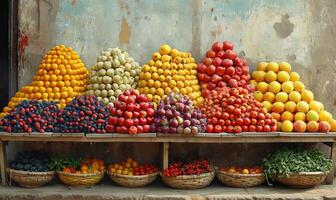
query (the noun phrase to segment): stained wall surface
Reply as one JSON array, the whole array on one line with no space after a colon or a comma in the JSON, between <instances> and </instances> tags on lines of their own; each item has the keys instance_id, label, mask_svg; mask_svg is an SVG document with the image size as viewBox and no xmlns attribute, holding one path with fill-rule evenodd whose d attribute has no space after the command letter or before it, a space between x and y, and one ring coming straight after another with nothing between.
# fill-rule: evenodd
<instances>
[{"instance_id":1,"label":"stained wall surface","mask_svg":"<svg viewBox=\"0 0 336 200\"><path fill-rule=\"evenodd\" d=\"M191 52L198 62L214 41L230 40L234 43L239 54L244 56L248 59L251 70L255 68L257 63L261 61L286 61L291 63L294 69L300 73L302 79L306 86L314 92L316 98L324 103L327 109L336 117L336 95L334 91L336 84L336 51L335 47L336 43L336 4L335 0L190 0L65 0L20 0L19 11L19 28L20 32L19 45L19 87L29 83L43 56L53 45L62 44L69 45L78 52L88 68L95 64L95 60L100 51L105 48L118 46L126 50L138 61L142 64L149 60L152 52L156 51L162 43L167 43L178 49Z\"/></svg>"}]
</instances>

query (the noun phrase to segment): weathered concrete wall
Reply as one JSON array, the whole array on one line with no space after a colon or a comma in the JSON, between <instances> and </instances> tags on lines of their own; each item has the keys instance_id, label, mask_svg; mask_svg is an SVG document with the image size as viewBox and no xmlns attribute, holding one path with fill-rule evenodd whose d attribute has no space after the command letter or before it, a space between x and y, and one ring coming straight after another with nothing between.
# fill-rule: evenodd
<instances>
[{"instance_id":1,"label":"weathered concrete wall","mask_svg":"<svg viewBox=\"0 0 336 200\"><path fill-rule=\"evenodd\" d=\"M124 48L137 60L143 64L150 58L152 52L156 51L162 43L167 43L181 50L190 51L198 61L214 41L221 40L228 40L234 43L238 52L248 58L252 70L259 61L287 61L292 63L294 69L300 73L303 81L314 93L317 99L323 102L329 111L336 117L336 95L333 91L336 85L336 48L335 26L336 22L336 0L188 0L173 0L169 1L151 0L113 0L107 1L99 0L39 0L35 1L27 0L20 0L19 13L19 27L21 34L19 40L19 87L29 83L43 56L50 48L57 44L65 44L73 47L79 53L88 68L93 65L99 52L104 48L118 46ZM215 155L219 147L223 153L216 158L227 154L225 160L234 160L239 163L251 154L258 155L264 149L270 149L264 145L257 148L234 145L210 147L206 145L199 149L184 150L177 145L173 154L177 158L181 157L180 152L198 151L200 155ZM252 159L251 164L260 162L260 157ZM159 147L150 148L157 153ZM243 152L250 152L245 157ZM117 151L118 147L110 147Z\"/></svg>"}]
</instances>

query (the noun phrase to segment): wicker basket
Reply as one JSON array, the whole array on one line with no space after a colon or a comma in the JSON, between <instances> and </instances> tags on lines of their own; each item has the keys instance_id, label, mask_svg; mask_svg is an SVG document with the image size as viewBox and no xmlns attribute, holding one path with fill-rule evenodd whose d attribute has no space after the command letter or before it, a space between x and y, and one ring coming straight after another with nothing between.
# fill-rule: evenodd
<instances>
[{"instance_id":1,"label":"wicker basket","mask_svg":"<svg viewBox=\"0 0 336 200\"><path fill-rule=\"evenodd\" d=\"M264 183L266 179L264 174L263 173L257 174L238 174L230 173L218 170L216 172L216 176L220 182L228 186L235 187L244 188L248 187L252 187L260 185Z\"/></svg>"},{"instance_id":2,"label":"wicker basket","mask_svg":"<svg viewBox=\"0 0 336 200\"><path fill-rule=\"evenodd\" d=\"M10 182L13 181L20 185L20 186L30 188L39 187L48 183L53 180L55 176L55 172L54 171L44 172L30 172L18 170L11 169L7 169L8 175L9 173Z\"/></svg>"},{"instance_id":3,"label":"wicker basket","mask_svg":"<svg viewBox=\"0 0 336 200\"><path fill-rule=\"evenodd\" d=\"M275 180L285 185L295 188L309 188L313 187L322 183L326 177L328 173L329 172L303 172L299 173L294 173L290 174L287 176L283 176L277 175L273 176Z\"/></svg>"},{"instance_id":4,"label":"wicker basket","mask_svg":"<svg viewBox=\"0 0 336 200\"><path fill-rule=\"evenodd\" d=\"M133 187L131 188L138 187L142 187L148 185L154 181L157 178L158 172L150 174L146 175L134 176L126 175L114 174L107 173L113 182L114 182L118 185L126 187Z\"/></svg>"},{"instance_id":5,"label":"wicker basket","mask_svg":"<svg viewBox=\"0 0 336 200\"><path fill-rule=\"evenodd\" d=\"M101 173L81 174L69 173L60 171L58 172L57 172L59 179L64 183L71 186L92 186L96 184L102 180L104 176L104 174L102 171Z\"/></svg>"},{"instance_id":6,"label":"wicker basket","mask_svg":"<svg viewBox=\"0 0 336 200\"><path fill-rule=\"evenodd\" d=\"M185 175L174 177L167 177L162 175L163 182L167 185L173 188L178 189L197 189L206 187L211 184L215 176L215 173L213 172L209 172L211 173L206 173L199 175Z\"/></svg>"}]
</instances>

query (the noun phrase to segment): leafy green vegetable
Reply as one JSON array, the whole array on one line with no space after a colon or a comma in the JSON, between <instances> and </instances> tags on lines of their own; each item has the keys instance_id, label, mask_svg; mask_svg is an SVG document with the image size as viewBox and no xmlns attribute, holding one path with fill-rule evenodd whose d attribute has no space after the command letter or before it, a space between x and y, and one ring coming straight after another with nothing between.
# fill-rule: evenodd
<instances>
[{"instance_id":1,"label":"leafy green vegetable","mask_svg":"<svg viewBox=\"0 0 336 200\"><path fill-rule=\"evenodd\" d=\"M263 167L265 172L267 176L272 178L273 175L287 176L291 173L308 172L322 172L327 173L331 169L332 165L332 161L326 158L320 151L316 150L309 150L301 148L283 148L272 153L266 156L263 160Z\"/></svg>"},{"instance_id":2,"label":"leafy green vegetable","mask_svg":"<svg viewBox=\"0 0 336 200\"><path fill-rule=\"evenodd\" d=\"M53 159L52 157L48 165L50 169L58 171L60 171L67 167L75 167L76 169L80 167L80 158L74 158L70 157L66 158L62 158L54 157Z\"/></svg>"}]
</instances>

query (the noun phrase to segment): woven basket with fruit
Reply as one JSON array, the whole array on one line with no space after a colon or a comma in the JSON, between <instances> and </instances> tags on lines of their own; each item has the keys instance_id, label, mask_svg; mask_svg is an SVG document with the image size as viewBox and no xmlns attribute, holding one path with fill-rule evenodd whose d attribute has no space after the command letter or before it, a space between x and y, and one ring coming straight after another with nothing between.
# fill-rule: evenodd
<instances>
[{"instance_id":1,"label":"woven basket with fruit","mask_svg":"<svg viewBox=\"0 0 336 200\"><path fill-rule=\"evenodd\" d=\"M276 151L268 155L263 161L263 167L267 176L273 180L292 187L299 188L306 188L313 187L322 183L330 170L331 170L332 162L331 160L326 158L320 151L316 150L307 150L300 148L284 148Z\"/></svg>"},{"instance_id":2,"label":"woven basket with fruit","mask_svg":"<svg viewBox=\"0 0 336 200\"><path fill-rule=\"evenodd\" d=\"M224 168L222 167L216 171L216 177L217 177L219 181L228 186L235 187L251 187L260 185L264 183L265 181L265 176L261 167L254 167L250 168L244 167L245 168L239 167L232 167Z\"/></svg>"},{"instance_id":3,"label":"woven basket with fruit","mask_svg":"<svg viewBox=\"0 0 336 200\"><path fill-rule=\"evenodd\" d=\"M55 171L50 170L48 165L49 161L49 156L45 153L33 151L26 152L21 152L17 154L15 160L11 161L9 165L11 167L7 171L9 175L10 180L15 182L21 186L26 187L39 187L48 183L54 179L55 175Z\"/></svg>"},{"instance_id":4,"label":"woven basket with fruit","mask_svg":"<svg viewBox=\"0 0 336 200\"><path fill-rule=\"evenodd\" d=\"M162 179L165 184L173 188L180 189L196 189L203 188L211 184L215 176L214 172L206 160L197 160L192 162L184 164L180 162L172 164L166 169L162 172Z\"/></svg>"},{"instance_id":5,"label":"woven basket with fruit","mask_svg":"<svg viewBox=\"0 0 336 200\"><path fill-rule=\"evenodd\" d=\"M137 161L130 158L125 161L121 163L110 164L108 167L108 172L107 172L113 182L114 182L118 185L126 187L142 187L148 185L154 181L157 177L158 173L158 168L153 165L149 164L139 165Z\"/></svg>"},{"instance_id":6,"label":"woven basket with fruit","mask_svg":"<svg viewBox=\"0 0 336 200\"><path fill-rule=\"evenodd\" d=\"M104 176L105 170L105 166L103 160L93 159L84 159L68 158L64 159L54 158L52 164L52 166L57 172L59 179L64 183L71 186L91 186L96 184L102 180Z\"/></svg>"}]
</instances>

